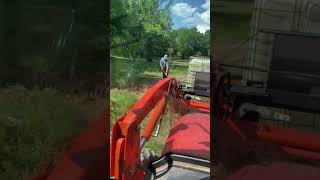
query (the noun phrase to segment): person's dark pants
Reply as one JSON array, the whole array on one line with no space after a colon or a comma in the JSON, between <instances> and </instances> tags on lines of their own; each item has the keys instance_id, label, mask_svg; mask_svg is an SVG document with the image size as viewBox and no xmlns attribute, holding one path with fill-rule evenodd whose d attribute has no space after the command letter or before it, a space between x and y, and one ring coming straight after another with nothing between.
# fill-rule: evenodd
<instances>
[{"instance_id":1,"label":"person's dark pants","mask_svg":"<svg viewBox=\"0 0 320 180\"><path fill-rule=\"evenodd\" d=\"M163 71L162 75L163 73L163 79L167 77Z\"/></svg>"},{"instance_id":2,"label":"person's dark pants","mask_svg":"<svg viewBox=\"0 0 320 180\"><path fill-rule=\"evenodd\" d=\"M164 74L166 73L163 73L166 71L166 68L164 68L164 72L163 71L162 73L163 75L163 79L166 78L168 77ZM169 75L169 70L168 73Z\"/></svg>"}]
</instances>

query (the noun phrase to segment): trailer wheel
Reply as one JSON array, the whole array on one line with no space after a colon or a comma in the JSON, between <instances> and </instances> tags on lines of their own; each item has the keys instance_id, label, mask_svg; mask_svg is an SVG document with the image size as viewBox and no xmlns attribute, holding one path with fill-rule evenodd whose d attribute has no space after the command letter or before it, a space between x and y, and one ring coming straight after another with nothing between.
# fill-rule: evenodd
<instances>
[{"instance_id":1,"label":"trailer wheel","mask_svg":"<svg viewBox=\"0 0 320 180\"><path fill-rule=\"evenodd\" d=\"M146 171L151 163L158 159L159 157L155 152L149 149L145 148L144 147L141 151L141 162L142 168Z\"/></svg>"}]
</instances>

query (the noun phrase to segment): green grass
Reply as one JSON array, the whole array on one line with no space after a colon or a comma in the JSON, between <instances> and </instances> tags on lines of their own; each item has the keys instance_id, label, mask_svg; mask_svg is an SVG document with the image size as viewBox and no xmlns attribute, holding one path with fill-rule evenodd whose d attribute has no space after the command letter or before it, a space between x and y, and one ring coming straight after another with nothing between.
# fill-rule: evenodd
<instances>
[{"instance_id":1,"label":"green grass","mask_svg":"<svg viewBox=\"0 0 320 180\"><path fill-rule=\"evenodd\" d=\"M160 58L156 59L152 62L148 62L144 59L136 58L134 62L126 58L112 57L111 60L110 70L111 74L111 88L120 88L118 89L127 88L134 88L143 87L140 85L151 85L155 83L161 79L162 75L159 63ZM189 60L174 59L169 62L170 70L169 75L176 78L180 80L185 80L186 74L187 76L188 64Z\"/></svg>"},{"instance_id":2,"label":"green grass","mask_svg":"<svg viewBox=\"0 0 320 180\"><path fill-rule=\"evenodd\" d=\"M129 109L131 107L132 107L143 94L144 91L139 92L139 91L130 90L126 89L112 89L110 93L110 123L111 127L117 119L121 118ZM146 143L144 147L148 148L156 152L156 153L160 154L166 138L169 132L170 124L170 117L167 112L163 117L163 118L160 129L160 133L158 137L153 137ZM141 134L142 134L145 127L148 122L149 118L145 118L141 125Z\"/></svg>"},{"instance_id":3,"label":"green grass","mask_svg":"<svg viewBox=\"0 0 320 180\"><path fill-rule=\"evenodd\" d=\"M110 94L110 126L111 128L113 124L119 117L120 119L122 115L124 115L129 108L134 105L134 104L138 99L139 97L139 93L135 91L131 91L127 89L111 89Z\"/></svg>"},{"instance_id":4,"label":"green grass","mask_svg":"<svg viewBox=\"0 0 320 180\"><path fill-rule=\"evenodd\" d=\"M130 59L118 57L111 57L111 81L110 104L110 115L111 113L110 123L111 127L115 121L123 116L137 101L150 87L162 78L162 74L160 69L159 60L155 58L153 62L147 62L143 59L136 59L134 63L131 63ZM155 151L158 155L161 151L169 132L170 128L171 114L168 112L163 115L163 118L160 129L160 133L158 137L153 137L146 143L144 147L148 148ZM169 76L175 77L181 81L185 81L187 76L188 66L189 60L174 59L170 61L170 71ZM142 132L148 121L148 117L141 123L141 130ZM130 75L130 67L132 73Z\"/></svg>"},{"instance_id":5,"label":"green grass","mask_svg":"<svg viewBox=\"0 0 320 180\"><path fill-rule=\"evenodd\" d=\"M99 115L98 111L102 112L104 101L98 102L85 103L81 98L67 97L52 90L45 90L41 91L33 90L33 91L17 89L0 89L0 141L1 145L0 154L0 179L4 179L9 180L24 179L38 171L40 162L44 166L53 166L56 160L56 155L62 151L71 139L80 133L86 126L89 120L94 120Z\"/></svg>"},{"instance_id":6,"label":"green grass","mask_svg":"<svg viewBox=\"0 0 320 180\"><path fill-rule=\"evenodd\" d=\"M149 141L143 146L146 148L148 148L154 151L158 154L160 154L165 143L167 136L169 135L170 129L171 124L174 119L168 110L167 108L167 111L163 114L161 122L161 124L158 136L156 137L151 137ZM148 121L146 121L142 124L142 128L143 130Z\"/></svg>"}]
</instances>

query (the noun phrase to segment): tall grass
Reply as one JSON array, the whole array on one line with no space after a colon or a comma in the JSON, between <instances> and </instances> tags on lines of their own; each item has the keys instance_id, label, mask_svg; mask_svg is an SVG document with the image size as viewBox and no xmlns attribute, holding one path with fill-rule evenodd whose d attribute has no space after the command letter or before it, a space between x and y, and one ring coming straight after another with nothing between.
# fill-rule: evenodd
<instances>
[{"instance_id":1,"label":"tall grass","mask_svg":"<svg viewBox=\"0 0 320 180\"><path fill-rule=\"evenodd\" d=\"M113 123L123 115L124 115L129 108L133 106L140 96L140 93L135 91L131 91L127 89L112 89L110 92L110 127L112 127Z\"/></svg>"},{"instance_id":2,"label":"tall grass","mask_svg":"<svg viewBox=\"0 0 320 180\"><path fill-rule=\"evenodd\" d=\"M25 179L32 174L38 171L38 166L41 161L44 166L52 166L55 162L55 155L60 152L64 145L82 130L87 125L87 116L81 111L81 107L70 99L52 90L37 91L37 90L2 89L0 92L0 142L1 146L0 151L0 179L7 180Z\"/></svg>"}]
</instances>

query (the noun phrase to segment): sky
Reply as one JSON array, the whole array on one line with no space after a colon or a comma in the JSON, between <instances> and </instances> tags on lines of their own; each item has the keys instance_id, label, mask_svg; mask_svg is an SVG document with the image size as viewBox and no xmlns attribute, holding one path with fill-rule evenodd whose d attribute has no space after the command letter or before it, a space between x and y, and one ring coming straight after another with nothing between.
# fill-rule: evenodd
<instances>
[{"instance_id":1,"label":"sky","mask_svg":"<svg viewBox=\"0 0 320 180\"><path fill-rule=\"evenodd\" d=\"M170 9L171 16L173 20L173 28L176 29L183 27L192 28L190 27L195 27L203 34L206 30L210 29L210 0L174 0L172 5Z\"/></svg>"}]
</instances>

